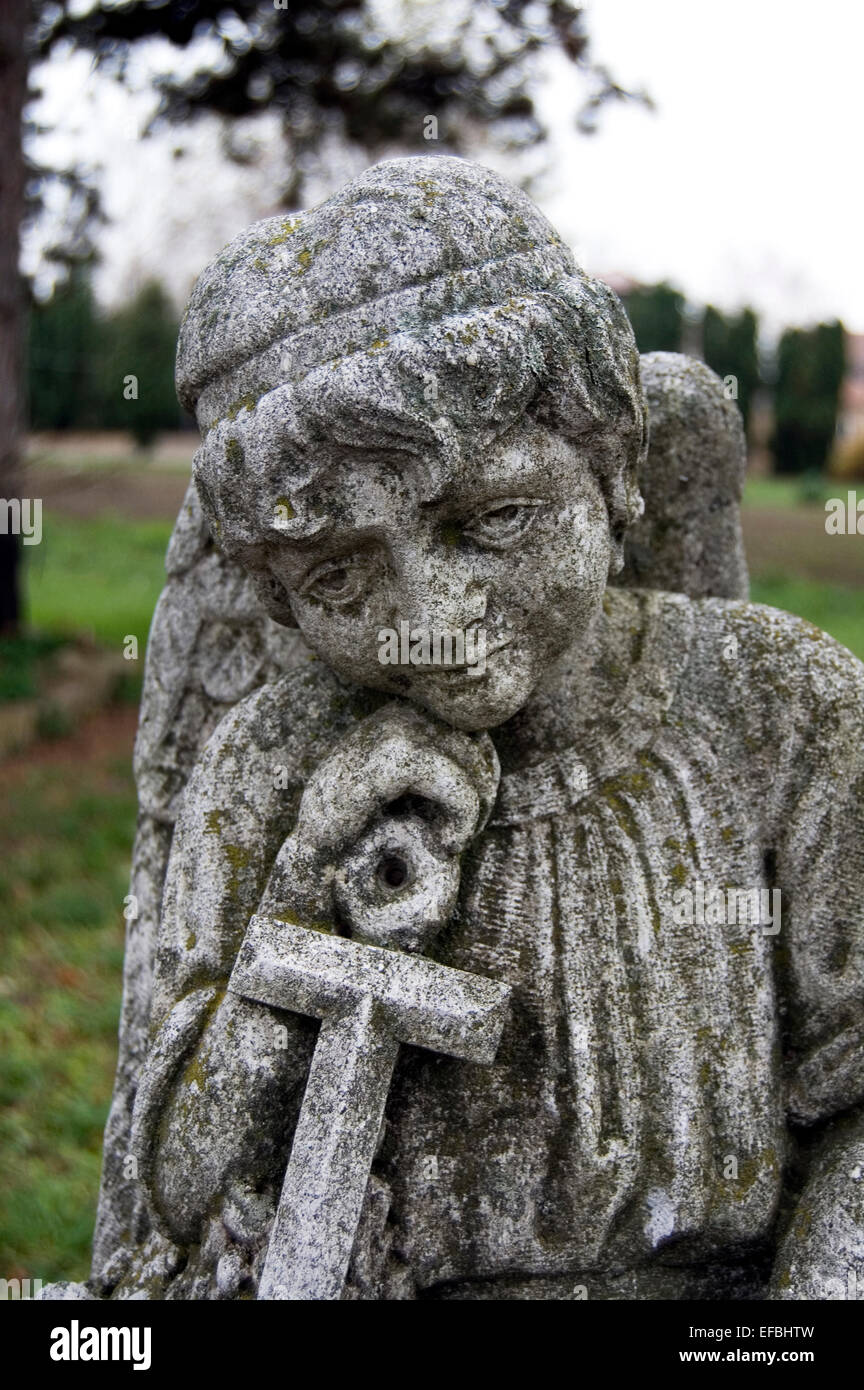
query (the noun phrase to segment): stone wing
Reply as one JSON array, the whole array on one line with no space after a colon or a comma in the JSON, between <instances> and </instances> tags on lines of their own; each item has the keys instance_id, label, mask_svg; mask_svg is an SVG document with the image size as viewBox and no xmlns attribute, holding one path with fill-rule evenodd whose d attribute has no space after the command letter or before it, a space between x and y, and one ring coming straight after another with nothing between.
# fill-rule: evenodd
<instances>
[{"instance_id":1,"label":"stone wing","mask_svg":"<svg viewBox=\"0 0 864 1390\"><path fill-rule=\"evenodd\" d=\"M746 443L741 413L720 379L702 361L679 354L656 352L641 357L642 380L649 407L649 446L640 481L645 507L643 518L626 534L624 571L612 582L624 587L658 589L684 593L694 598L715 597L747 600L749 589L741 526L740 501L746 466Z\"/></svg>"},{"instance_id":2,"label":"stone wing","mask_svg":"<svg viewBox=\"0 0 864 1390\"><path fill-rule=\"evenodd\" d=\"M307 659L310 653L298 631L279 626L264 611L251 582L236 563L227 560L217 551L202 513L194 483L190 483L166 553L166 583L155 610L148 642L140 720L134 758L140 812L132 865L117 1076L104 1147L105 1156L94 1249L93 1277L111 1283L105 1260L135 1238L139 1214L134 1174L124 1173L122 1155L129 1153L128 1137L139 1071L147 1050L152 974L164 883L176 815L190 772L203 746L225 713L249 692Z\"/></svg>"}]
</instances>

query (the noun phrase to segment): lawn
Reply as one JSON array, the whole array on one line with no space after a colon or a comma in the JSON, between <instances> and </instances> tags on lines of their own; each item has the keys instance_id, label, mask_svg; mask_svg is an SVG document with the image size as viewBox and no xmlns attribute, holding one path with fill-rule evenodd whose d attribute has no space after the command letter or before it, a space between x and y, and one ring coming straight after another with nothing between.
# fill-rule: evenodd
<instances>
[{"instance_id":1,"label":"lawn","mask_svg":"<svg viewBox=\"0 0 864 1390\"><path fill-rule=\"evenodd\" d=\"M133 520L116 514L79 518L46 511L43 520L43 539L40 546L31 548L28 555L27 584L30 620L37 629L54 633L90 632L101 643L121 647L127 634L137 635L142 654L156 601L164 581L164 556L172 525L168 520Z\"/></svg>"},{"instance_id":2,"label":"lawn","mask_svg":"<svg viewBox=\"0 0 864 1390\"><path fill-rule=\"evenodd\" d=\"M753 600L797 614L826 631L864 660L864 535L828 535L825 530L825 499L846 494L847 486L834 480L808 480L761 478L749 480L745 489L743 517Z\"/></svg>"},{"instance_id":3,"label":"lawn","mask_svg":"<svg viewBox=\"0 0 864 1390\"><path fill-rule=\"evenodd\" d=\"M779 608L805 618L834 637L864 661L864 591L806 580L767 574L753 579L751 585L751 597L754 601Z\"/></svg>"},{"instance_id":4,"label":"lawn","mask_svg":"<svg viewBox=\"0 0 864 1390\"><path fill-rule=\"evenodd\" d=\"M115 1068L124 934L123 899L127 892L136 805L130 758L135 713L127 708L97 716L80 735L40 748L5 765L0 810L0 900L4 905L4 929L0 943L0 1146L4 1178L0 1195L0 1278L86 1278L101 1163L101 1142ZM130 521L119 516L71 517L44 512L42 545L25 550L29 620L43 636L28 643L37 657L52 637L86 631L106 645L121 645L126 634L138 635L142 656L154 605L164 581L164 555L172 524L167 520ZM31 693L24 683L16 689L8 662L7 698ZM15 679L23 681L30 673L25 663Z\"/></svg>"},{"instance_id":5,"label":"lawn","mask_svg":"<svg viewBox=\"0 0 864 1390\"><path fill-rule=\"evenodd\" d=\"M0 939L0 1148L4 1173L0 1195L0 1276L8 1278L78 1278L86 1276L99 1176L101 1140L114 1071L124 931L123 910L135 817L135 797L128 752L135 714L119 709L99 718L88 739L63 740L53 751L54 761L19 758L4 766L4 796L0 809L0 897L4 911L4 930Z\"/></svg>"},{"instance_id":6,"label":"lawn","mask_svg":"<svg viewBox=\"0 0 864 1390\"><path fill-rule=\"evenodd\" d=\"M121 645L127 634L137 635L142 652L155 603L164 581L164 555L172 524L169 519L132 519L125 515L69 516L45 510L42 545L28 550L28 592L32 624L42 632L54 634L86 630L106 644ZM793 480L758 479L747 482L744 510L753 599L794 612L828 631L864 660L864 537L827 537L824 530L824 504L800 502L800 484ZM825 496L833 495L834 483L824 483Z\"/></svg>"},{"instance_id":7,"label":"lawn","mask_svg":"<svg viewBox=\"0 0 864 1390\"><path fill-rule=\"evenodd\" d=\"M747 478L744 493L744 505L748 508L791 509L806 507L823 510L826 498L845 494L849 485L818 475L814 478L807 474L804 478L784 476L757 476Z\"/></svg>"}]
</instances>

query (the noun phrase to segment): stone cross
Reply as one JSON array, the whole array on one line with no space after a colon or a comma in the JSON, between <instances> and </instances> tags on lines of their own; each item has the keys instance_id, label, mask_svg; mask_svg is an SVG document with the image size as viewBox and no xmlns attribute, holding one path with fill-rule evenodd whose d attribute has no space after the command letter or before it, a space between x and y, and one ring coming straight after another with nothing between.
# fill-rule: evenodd
<instances>
[{"instance_id":1,"label":"stone cross","mask_svg":"<svg viewBox=\"0 0 864 1390\"><path fill-rule=\"evenodd\" d=\"M486 1065L494 1060L504 1024L510 987L419 957L255 915L251 921L229 983L229 990L248 999L322 1020L257 1294L264 1300L337 1300L341 1295L383 1117L387 1095L400 1044L407 1043Z\"/></svg>"}]
</instances>

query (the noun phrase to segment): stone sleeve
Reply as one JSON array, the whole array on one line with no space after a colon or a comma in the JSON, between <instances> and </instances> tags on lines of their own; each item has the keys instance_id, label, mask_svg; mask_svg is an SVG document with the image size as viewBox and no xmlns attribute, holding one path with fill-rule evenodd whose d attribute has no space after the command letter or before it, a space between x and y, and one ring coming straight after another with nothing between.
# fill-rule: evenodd
<instances>
[{"instance_id":1,"label":"stone sleeve","mask_svg":"<svg viewBox=\"0 0 864 1390\"><path fill-rule=\"evenodd\" d=\"M225 718L208 743L190 779L172 845L159 934L151 1016L151 1046L139 1085L133 1120L133 1143L156 1216L180 1245L198 1239L203 1219L213 1214L231 1184L278 1178L292 1097L305 1075L310 1050L300 1019L276 1020L273 1011L224 995L228 978L247 923L259 904L278 845L293 825L299 792L292 752L278 736L280 722L274 711L291 707L281 681L277 687L264 687Z\"/></svg>"}]
</instances>

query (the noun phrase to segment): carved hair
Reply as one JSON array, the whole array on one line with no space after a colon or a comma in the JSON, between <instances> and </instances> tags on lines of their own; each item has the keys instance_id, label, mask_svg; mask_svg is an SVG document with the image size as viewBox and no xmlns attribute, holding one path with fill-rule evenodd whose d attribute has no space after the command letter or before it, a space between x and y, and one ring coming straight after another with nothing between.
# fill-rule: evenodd
<instances>
[{"instance_id":1,"label":"carved hair","mask_svg":"<svg viewBox=\"0 0 864 1390\"><path fill-rule=\"evenodd\" d=\"M613 539L618 542L642 509L636 478L647 446L646 414L635 341L624 310L610 289L582 273L552 228L525 195L478 165L441 157L390 161L374 167L320 208L294 219L272 219L249 228L204 272L192 297L178 344L177 389L184 403L196 408L204 440L195 460L195 477L205 514L220 547L254 573L272 615L290 621L287 603L268 576L267 551L283 538L313 535L317 521L309 500L327 445L437 451L470 469L475 452L527 414L570 440L590 441L589 457L606 499ZM286 258L274 252L297 235L304 245Z\"/></svg>"}]
</instances>

